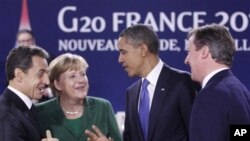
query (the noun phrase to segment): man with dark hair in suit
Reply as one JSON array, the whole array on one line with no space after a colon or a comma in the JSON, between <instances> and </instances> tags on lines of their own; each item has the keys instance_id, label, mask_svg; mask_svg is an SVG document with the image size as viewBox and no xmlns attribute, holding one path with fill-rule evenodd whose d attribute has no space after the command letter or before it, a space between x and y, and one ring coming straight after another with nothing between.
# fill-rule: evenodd
<instances>
[{"instance_id":1,"label":"man with dark hair in suit","mask_svg":"<svg viewBox=\"0 0 250 141\"><path fill-rule=\"evenodd\" d=\"M192 109L192 105L196 92L191 79L189 73L169 67L158 57L159 44L159 40L157 35L150 26L139 24L127 28L121 32L118 42L118 46L120 54L118 60L130 77L139 77L141 78L128 88L126 94L126 105L125 130L123 134L124 141L166 141L164 140L173 141L188 141L188 133L191 109ZM93 132L88 131L87 134L92 140L99 141L105 138L97 127L93 126Z\"/></svg>"},{"instance_id":2,"label":"man with dark hair in suit","mask_svg":"<svg viewBox=\"0 0 250 141\"><path fill-rule=\"evenodd\" d=\"M48 64L46 60L48 57L48 53L40 47L20 47L16 48L13 48L9 53L7 57L6 66L6 73L9 84L5 90L0 97L0 141L40 141L41 137L39 132L35 118L35 114L31 99L38 99L42 98L42 93L45 87L45 86L49 84L48 71ZM46 139L43 140L46 141Z\"/></svg>"},{"instance_id":3,"label":"man with dark hair in suit","mask_svg":"<svg viewBox=\"0 0 250 141\"><path fill-rule=\"evenodd\" d=\"M229 32L225 27L215 24L211 24L197 28L191 31L188 36L188 54L184 62L191 67L191 78L196 81L202 84L202 88L198 94L193 106L193 109L191 114L190 131L190 141L229 141L230 133L230 129L229 128L231 124L250 124L250 94L246 87L234 76L230 69L233 60L233 56L236 50L233 38Z\"/></svg>"},{"instance_id":4,"label":"man with dark hair in suit","mask_svg":"<svg viewBox=\"0 0 250 141\"><path fill-rule=\"evenodd\" d=\"M26 29L22 29L18 31L16 38L16 45L19 46L31 47L36 46L36 41L34 33L33 34L32 30ZM47 85L47 88L43 90L43 96L39 101L34 99L32 100L34 104L35 103L42 102L48 100L53 97L53 95L50 88ZM48 60L49 62L51 58L47 58Z\"/></svg>"},{"instance_id":5,"label":"man with dark hair in suit","mask_svg":"<svg viewBox=\"0 0 250 141\"><path fill-rule=\"evenodd\" d=\"M166 140L171 141L187 141L188 139L189 119L193 101L196 93L191 80L190 75L186 72L172 68L167 65L160 59L158 54L159 46L159 40L157 35L150 26L139 24L129 27L122 31L119 37L118 44L119 52L120 52L118 60L130 77L140 77L140 79L133 84L127 89L126 102L126 115L125 122L124 141L162 141ZM144 81L148 82L144 88Z\"/></svg>"}]
</instances>

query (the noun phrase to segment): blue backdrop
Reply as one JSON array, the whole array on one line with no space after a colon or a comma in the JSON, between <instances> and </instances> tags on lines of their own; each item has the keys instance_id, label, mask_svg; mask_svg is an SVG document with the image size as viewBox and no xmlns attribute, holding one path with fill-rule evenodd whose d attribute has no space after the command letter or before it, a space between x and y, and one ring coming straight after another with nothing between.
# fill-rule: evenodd
<instances>
[{"instance_id":1,"label":"blue backdrop","mask_svg":"<svg viewBox=\"0 0 250 141\"><path fill-rule=\"evenodd\" d=\"M160 50L160 57L170 66L189 71L191 70L183 62L186 55L185 44L186 33L194 27L200 26L209 23L217 23L227 26L234 37L237 47L237 51L232 69L234 74L250 89L249 80L250 65L249 61L250 53L250 45L249 41L250 33L250 11L249 7L250 3L248 0L237 1L233 0L194 0L190 1L182 0L120 0L31 0L1 0L0 5L0 91L3 91L6 86L4 67L5 59L9 50L15 46L15 37L17 32L20 27L25 26L26 21L36 36L36 41L38 45L44 48L54 57L62 53L69 52L75 53L83 56L88 62L90 67L87 73L90 83L90 88L89 95L101 97L110 100L115 110L116 111L125 109L125 91L128 86L138 78L129 78L126 73L118 63L117 38L120 32L127 27L138 22L152 25L159 35L161 44ZM28 20L21 16L23 8L22 5L27 2L26 9L28 13Z\"/></svg>"}]
</instances>

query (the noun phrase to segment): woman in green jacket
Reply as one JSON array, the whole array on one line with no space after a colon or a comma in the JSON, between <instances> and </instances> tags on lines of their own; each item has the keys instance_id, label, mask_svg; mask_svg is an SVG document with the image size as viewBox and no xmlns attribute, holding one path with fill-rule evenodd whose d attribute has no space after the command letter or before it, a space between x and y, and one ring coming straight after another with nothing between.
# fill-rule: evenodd
<instances>
[{"instance_id":1,"label":"woman in green jacket","mask_svg":"<svg viewBox=\"0 0 250 141\"><path fill-rule=\"evenodd\" d=\"M87 141L87 135L84 133L86 129L90 130L92 129L92 125L96 125L101 131L105 135L117 141L122 141L121 137L112 107L109 101L101 98L87 96L88 91L89 87L88 79L86 73L88 65L84 58L78 55L67 53L57 57L50 63L49 68L49 73L50 85L53 93L57 95L57 97L48 101L41 103L37 105L37 114L38 122L43 134L48 129L50 130L53 136L57 138L61 141Z\"/></svg>"}]
</instances>

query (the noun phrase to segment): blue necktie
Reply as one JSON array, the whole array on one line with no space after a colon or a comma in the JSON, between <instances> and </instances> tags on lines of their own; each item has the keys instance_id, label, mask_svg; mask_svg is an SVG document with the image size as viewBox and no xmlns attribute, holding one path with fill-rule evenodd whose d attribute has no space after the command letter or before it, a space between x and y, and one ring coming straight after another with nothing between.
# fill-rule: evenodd
<instances>
[{"instance_id":1,"label":"blue necktie","mask_svg":"<svg viewBox=\"0 0 250 141\"><path fill-rule=\"evenodd\" d=\"M149 93L147 89L147 87L149 83L150 82L146 79L144 79L142 83L140 99L139 111L139 115L141 126L143 132L144 140L146 141L147 139L148 126L149 118Z\"/></svg>"}]
</instances>

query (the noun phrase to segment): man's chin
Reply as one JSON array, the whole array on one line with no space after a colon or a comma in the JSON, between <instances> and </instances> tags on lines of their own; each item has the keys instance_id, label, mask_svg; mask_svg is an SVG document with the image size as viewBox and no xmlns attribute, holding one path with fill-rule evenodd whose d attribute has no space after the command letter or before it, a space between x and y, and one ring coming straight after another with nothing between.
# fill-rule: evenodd
<instances>
[{"instance_id":1,"label":"man's chin","mask_svg":"<svg viewBox=\"0 0 250 141\"><path fill-rule=\"evenodd\" d=\"M129 77L135 77L136 75L132 73L127 72Z\"/></svg>"},{"instance_id":2,"label":"man's chin","mask_svg":"<svg viewBox=\"0 0 250 141\"><path fill-rule=\"evenodd\" d=\"M38 101L43 98L41 97L44 95L40 94L32 98Z\"/></svg>"}]
</instances>

